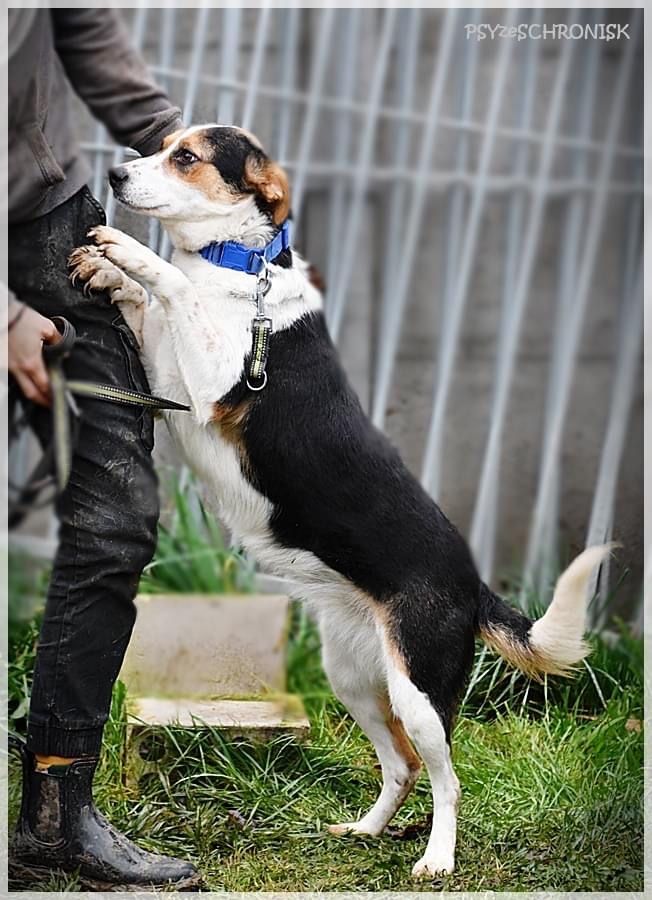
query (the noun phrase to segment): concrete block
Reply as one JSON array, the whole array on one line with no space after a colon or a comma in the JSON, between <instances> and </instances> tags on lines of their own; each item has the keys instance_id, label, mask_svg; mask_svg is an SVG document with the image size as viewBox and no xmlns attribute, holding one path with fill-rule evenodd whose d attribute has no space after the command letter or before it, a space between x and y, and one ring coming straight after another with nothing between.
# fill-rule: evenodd
<instances>
[{"instance_id":1,"label":"concrete block","mask_svg":"<svg viewBox=\"0 0 652 900\"><path fill-rule=\"evenodd\" d=\"M120 676L131 697L180 697L189 698L240 697L285 691L285 651L287 634L288 598L280 595L174 595L139 595L136 601L138 617Z\"/></svg>"}]
</instances>

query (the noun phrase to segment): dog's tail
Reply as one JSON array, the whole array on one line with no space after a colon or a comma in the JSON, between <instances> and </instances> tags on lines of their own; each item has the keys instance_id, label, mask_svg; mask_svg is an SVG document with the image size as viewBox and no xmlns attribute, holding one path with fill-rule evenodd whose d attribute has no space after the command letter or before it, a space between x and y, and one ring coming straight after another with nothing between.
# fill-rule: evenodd
<instances>
[{"instance_id":1,"label":"dog's tail","mask_svg":"<svg viewBox=\"0 0 652 900\"><path fill-rule=\"evenodd\" d=\"M543 616L533 622L518 610L510 606L483 584L481 591L478 618L478 631L483 641L510 663L534 679L541 680L543 674L571 675L575 666L590 652L584 639L588 585L594 567L617 545L605 544L590 547L580 554L559 577L551 603Z\"/></svg>"}]
</instances>

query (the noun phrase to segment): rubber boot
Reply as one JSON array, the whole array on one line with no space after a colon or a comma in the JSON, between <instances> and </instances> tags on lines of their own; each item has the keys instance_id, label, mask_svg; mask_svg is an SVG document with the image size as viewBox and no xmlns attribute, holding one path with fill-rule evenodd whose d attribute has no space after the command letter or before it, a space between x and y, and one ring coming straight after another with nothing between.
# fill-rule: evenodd
<instances>
[{"instance_id":1,"label":"rubber boot","mask_svg":"<svg viewBox=\"0 0 652 900\"><path fill-rule=\"evenodd\" d=\"M9 855L9 878L22 883L47 878L55 871L76 872L83 887L95 891L125 891L151 889L193 890L199 887L201 877L192 864L181 860L151 853L141 849L111 825L95 808L92 795L92 783L97 763L97 758L85 758L65 766L50 766L47 771L37 772L35 758L22 741L10 736L10 747L19 750L22 758L23 786L20 816Z\"/></svg>"}]
</instances>

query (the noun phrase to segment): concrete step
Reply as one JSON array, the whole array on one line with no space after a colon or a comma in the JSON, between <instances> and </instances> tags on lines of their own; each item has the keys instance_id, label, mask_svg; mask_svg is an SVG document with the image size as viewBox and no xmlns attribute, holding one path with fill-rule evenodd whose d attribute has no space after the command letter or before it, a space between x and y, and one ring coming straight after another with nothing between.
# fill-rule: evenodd
<instances>
[{"instance_id":1,"label":"concrete step","mask_svg":"<svg viewBox=\"0 0 652 900\"><path fill-rule=\"evenodd\" d=\"M308 734L310 727L301 699L297 695L283 694L265 699L211 699L130 697L128 701L128 723L131 729L136 731L145 727L177 725L186 728L216 728L232 737L254 737L271 736L277 733L290 733L302 738Z\"/></svg>"},{"instance_id":2,"label":"concrete step","mask_svg":"<svg viewBox=\"0 0 652 900\"><path fill-rule=\"evenodd\" d=\"M136 598L137 620L120 676L131 697L232 697L284 692L286 684L286 649L289 607L288 596L267 594L244 594L232 595L142 594Z\"/></svg>"}]
</instances>

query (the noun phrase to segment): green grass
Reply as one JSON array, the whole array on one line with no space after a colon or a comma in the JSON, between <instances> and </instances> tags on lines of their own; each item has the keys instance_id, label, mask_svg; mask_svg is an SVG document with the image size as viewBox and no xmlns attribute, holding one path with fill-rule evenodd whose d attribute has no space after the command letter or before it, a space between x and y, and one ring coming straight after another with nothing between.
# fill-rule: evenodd
<instances>
[{"instance_id":1,"label":"green grass","mask_svg":"<svg viewBox=\"0 0 652 900\"><path fill-rule=\"evenodd\" d=\"M157 547L153 561L145 567L139 588L142 593L226 593L249 592L253 589L254 569L242 554L227 545L218 522L206 508L193 481L183 487L173 477L167 494L173 499L169 525L159 524Z\"/></svg>"},{"instance_id":2,"label":"green grass","mask_svg":"<svg viewBox=\"0 0 652 900\"><path fill-rule=\"evenodd\" d=\"M372 748L329 691L319 661L317 636L301 611L294 612L289 655L289 688L303 695L313 728L305 745L285 737L260 745L242 741L227 742L214 732L167 729L162 758L134 791L123 784L124 693L118 685L106 734L106 750L98 776L96 798L113 823L147 848L191 858L201 866L208 890L326 891L347 890L642 891L643 818L642 647L623 629L613 647L595 638L591 664L572 682L551 682L537 690L490 655L478 655L473 685L459 718L454 739L454 761L462 786L456 872L444 882L414 884L409 871L425 846L431 802L427 780L424 776L387 834L378 839L336 838L324 833L326 823L354 819L374 801L381 781ZM31 665L33 635L28 629L14 648L12 699L16 709ZM44 887L49 890L76 889L75 878L57 877ZM18 782L16 770L12 779L13 809L17 802Z\"/></svg>"}]
</instances>

